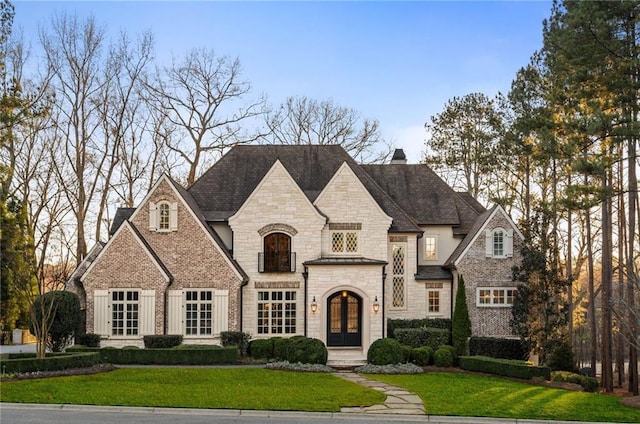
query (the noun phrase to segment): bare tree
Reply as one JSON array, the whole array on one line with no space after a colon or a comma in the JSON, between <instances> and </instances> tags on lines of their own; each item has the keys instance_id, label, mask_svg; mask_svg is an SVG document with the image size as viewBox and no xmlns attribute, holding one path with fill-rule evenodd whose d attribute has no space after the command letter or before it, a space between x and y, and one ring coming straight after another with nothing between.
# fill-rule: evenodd
<instances>
[{"instance_id":1,"label":"bare tree","mask_svg":"<svg viewBox=\"0 0 640 424\"><path fill-rule=\"evenodd\" d=\"M270 132L267 138L271 143L284 144L337 144L343 147L352 157L360 162L366 163L381 162L388 158L391 152L391 147L380 134L379 121L361 117L360 113L353 109L337 105L331 100L320 101L303 96L301 97L290 97L275 110L270 110L265 116L266 125Z\"/></svg>"},{"instance_id":2,"label":"bare tree","mask_svg":"<svg viewBox=\"0 0 640 424\"><path fill-rule=\"evenodd\" d=\"M188 165L186 184L192 184L203 166L213 156L222 154L226 149L238 144L252 142L264 135L257 131L245 131L243 127L250 124L252 120L263 114L264 98L243 103L251 88L248 82L240 80L241 69L239 60L223 56L216 56L212 50L196 49L188 53L181 62L173 61L171 66L158 71L155 80L148 80L146 86L151 104L166 116L168 122L181 130L186 136L187 142L168 137L165 141L168 148Z\"/></svg>"}]
</instances>

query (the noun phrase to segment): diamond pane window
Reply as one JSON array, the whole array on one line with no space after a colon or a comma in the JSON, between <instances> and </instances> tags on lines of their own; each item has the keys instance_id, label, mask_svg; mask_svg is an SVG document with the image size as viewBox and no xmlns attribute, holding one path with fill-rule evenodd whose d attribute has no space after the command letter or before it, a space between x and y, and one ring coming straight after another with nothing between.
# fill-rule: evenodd
<instances>
[{"instance_id":1,"label":"diamond pane window","mask_svg":"<svg viewBox=\"0 0 640 424\"><path fill-rule=\"evenodd\" d=\"M405 307L405 283L406 279L405 272L405 260L406 244L394 244L392 247L392 271L393 275L392 284L392 307L401 308Z\"/></svg>"},{"instance_id":2,"label":"diamond pane window","mask_svg":"<svg viewBox=\"0 0 640 424\"><path fill-rule=\"evenodd\" d=\"M358 250L358 240L357 233L351 232L347 233L346 234L346 251L349 252L357 252Z\"/></svg>"},{"instance_id":3,"label":"diamond pane window","mask_svg":"<svg viewBox=\"0 0 640 424\"><path fill-rule=\"evenodd\" d=\"M336 232L332 233L332 251L338 253L343 252L344 248L344 233L339 232Z\"/></svg>"}]
</instances>

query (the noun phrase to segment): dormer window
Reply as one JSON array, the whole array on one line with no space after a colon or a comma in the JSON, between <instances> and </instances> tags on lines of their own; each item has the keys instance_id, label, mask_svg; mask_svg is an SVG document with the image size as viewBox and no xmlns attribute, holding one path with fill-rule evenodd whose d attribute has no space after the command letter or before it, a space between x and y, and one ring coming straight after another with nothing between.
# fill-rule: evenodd
<instances>
[{"instance_id":1,"label":"dormer window","mask_svg":"<svg viewBox=\"0 0 640 424\"><path fill-rule=\"evenodd\" d=\"M149 204L149 230L157 232L168 232L177 231L177 203L171 203L167 201L161 201L157 203L151 202Z\"/></svg>"},{"instance_id":2,"label":"dormer window","mask_svg":"<svg viewBox=\"0 0 640 424\"><path fill-rule=\"evenodd\" d=\"M437 235L425 235L424 238L424 259L429 260L437 260Z\"/></svg>"},{"instance_id":3,"label":"dormer window","mask_svg":"<svg viewBox=\"0 0 640 424\"><path fill-rule=\"evenodd\" d=\"M331 241L331 252L335 254L355 254L359 252L359 235L361 228L361 223L330 223L329 228L331 236L330 243Z\"/></svg>"},{"instance_id":4,"label":"dormer window","mask_svg":"<svg viewBox=\"0 0 640 424\"><path fill-rule=\"evenodd\" d=\"M486 257L499 258L513 257L513 229L507 230L500 228L496 228L494 229L487 229L485 233L486 237Z\"/></svg>"},{"instance_id":5,"label":"dormer window","mask_svg":"<svg viewBox=\"0 0 640 424\"><path fill-rule=\"evenodd\" d=\"M259 272L295 272L295 253L291 251L291 237L285 233L270 233L264 237L264 251L259 254Z\"/></svg>"}]
</instances>

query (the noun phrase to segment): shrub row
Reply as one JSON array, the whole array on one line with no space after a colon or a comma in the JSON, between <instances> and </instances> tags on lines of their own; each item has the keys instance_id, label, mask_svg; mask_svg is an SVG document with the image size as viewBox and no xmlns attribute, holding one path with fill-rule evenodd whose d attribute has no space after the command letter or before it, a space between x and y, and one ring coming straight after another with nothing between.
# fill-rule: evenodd
<instances>
[{"instance_id":1,"label":"shrub row","mask_svg":"<svg viewBox=\"0 0 640 424\"><path fill-rule=\"evenodd\" d=\"M147 348L143 349L131 348L127 348L119 349L111 347L99 348L91 348L80 346L75 346L67 349L67 351L80 352L86 351L91 352L97 352L102 363L122 364L161 365L209 365L225 363L234 363L238 361L239 357L238 348L234 346L223 348L213 346L209 349L198 348L164 349Z\"/></svg>"},{"instance_id":2,"label":"shrub row","mask_svg":"<svg viewBox=\"0 0 640 424\"><path fill-rule=\"evenodd\" d=\"M302 336L295 336L291 338L274 337L267 339L260 339L252 340L249 344L249 353L252 358L262 360L266 360L287 361L291 363L319 364L326 365L328 354L327 348L321 340Z\"/></svg>"},{"instance_id":3,"label":"shrub row","mask_svg":"<svg viewBox=\"0 0 640 424\"><path fill-rule=\"evenodd\" d=\"M581 385L585 391L590 392L594 392L598 391L599 387L599 382L597 378L582 375L575 373L563 371L555 371L551 373L551 381L560 382L565 382L577 384Z\"/></svg>"},{"instance_id":4,"label":"shrub row","mask_svg":"<svg viewBox=\"0 0 640 424\"><path fill-rule=\"evenodd\" d=\"M89 347L100 347L100 335L92 333L83 333L85 334L80 334L75 337L75 345L81 345Z\"/></svg>"},{"instance_id":5,"label":"shrub row","mask_svg":"<svg viewBox=\"0 0 640 424\"><path fill-rule=\"evenodd\" d=\"M395 338L395 330L399 328L419 328L423 327L432 328L437 328L447 330L450 332L452 327L451 319L439 318L426 318L422 319L387 319L387 337Z\"/></svg>"},{"instance_id":6,"label":"shrub row","mask_svg":"<svg viewBox=\"0 0 640 424\"><path fill-rule=\"evenodd\" d=\"M83 353L67 354L69 353L59 354L49 354L44 358L36 358L34 354L8 355L8 359L2 359L2 373L23 373L45 371L54 371L75 368L81 368L94 366L100 362L100 358L97 352L84 352Z\"/></svg>"},{"instance_id":7,"label":"shrub row","mask_svg":"<svg viewBox=\"0 0 640 424\"><path fill-rule=\"evenodd\" d=\"M222 347L236 346L239 350L241 355L246 355L247 353L249 341L251 337L249 333L233 331L225 331L220 333Z\"/></svg>"},{"instance_id":8,"label":"shrub row","mask_svg":"<svg viewBox=\"0 0 640 424\"><path fill-rule=\"evenodd\" d=\"M547 367L543 367L528 365L524 361L501 359L492 358L481 356L462 356L458 358L460 367L465 370L482 372L509 377L524 379L530 379L534 377L541 377L550 381L550 369Z\"/></svg>"},{"instance_id":9,"label":"shrub row","mask_svg":"<svg viewBox=\"0 0 640 424\"><path fill-rule=\"evenodd\" d=\"M143 337L143 339L145 348L171 348L177 346L181 344L183 339L182 335L147 335Z\"/></svg>"},{"instance_id":10,"label":"shrub row","mask_svg":"<svg viewBox=\"0 0 640 424\"><path fill-rule=\"evenodd\" d=\"M449 344L450 334L449 330L434 328L421 327L419 328L398 328L394 331L396 340L402 345L406 345L414 348L426 346L430 347L435 350L442 345Z\"/></svg>"},{"instance_id":11,"label":"shrub row","mask_svg":"<svg viewBox=\"0 0 640 424\"><path fill-rule=\"evenodd\" d=\"M469 356L485 356L495 358L522 360L526 360L528 357L528 349L525 343L518 339L511 339L484 337L471 337L469 341Z\"/></svg>"}]
</instances>

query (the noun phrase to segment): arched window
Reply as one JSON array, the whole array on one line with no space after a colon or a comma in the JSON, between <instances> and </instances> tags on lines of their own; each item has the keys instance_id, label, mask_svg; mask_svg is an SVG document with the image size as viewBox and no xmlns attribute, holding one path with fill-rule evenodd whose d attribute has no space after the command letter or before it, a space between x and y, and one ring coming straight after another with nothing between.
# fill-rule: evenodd
<instances>
[{"instance_id":1,"label":"arched window","mask_svg":"<svg viewBox=\"0 0 640 424\"><path fill-rule=\"evenodd\" d=\"M504 230L500 229L496 229L493 233L493 257L500 257L505 256L505 235Z\"/></svg>"},{"instance_id":2,"label":"arched window","mask_svg":"<svg viewBox=\"0 0 640 424\"><path fill-rule=\"evenodd\" d=\"M264 272L291 272L295 269L291 264L294 262L291 250L291 237L283 233L271 233L264 237L263 267Z\"/></svg>"},{"instance_id":3,"label":"arched window","mask_svg":"<svg viewBox=\"0 0 640 424\"><path fill-rule=\"evenodd\" d=\"M513 230L511 229L506 230L503 228L496 228L492 229L486 229L486 257L501 259L509 258L513 256Z\"/></svg>"}]
</instances>

